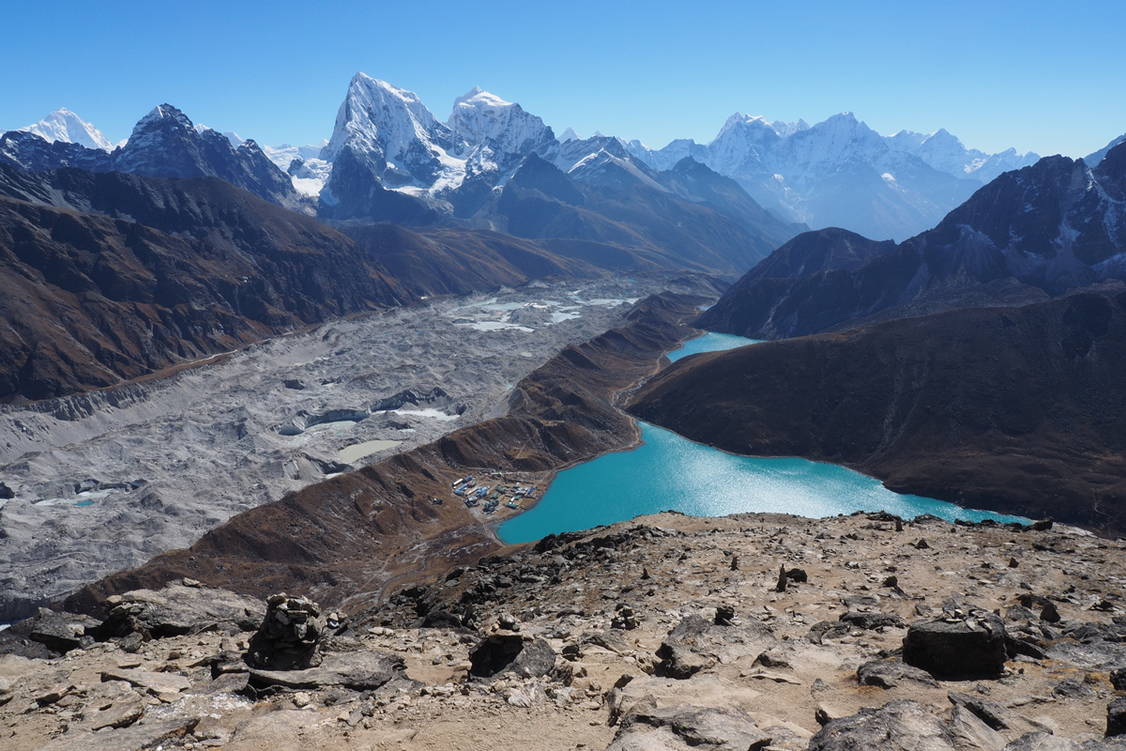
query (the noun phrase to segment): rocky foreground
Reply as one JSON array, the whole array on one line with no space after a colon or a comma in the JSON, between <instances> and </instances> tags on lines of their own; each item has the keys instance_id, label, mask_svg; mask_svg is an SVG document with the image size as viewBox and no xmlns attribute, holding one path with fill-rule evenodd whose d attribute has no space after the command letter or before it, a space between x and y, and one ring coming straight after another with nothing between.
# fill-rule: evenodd
<instances>
[{"instance_id":1,"label":"rocky foreground","mask_svg":"<svg viewBox=\"0 0 1126 751\"><path fill-rule=\"evenodd\" d=\"M928 516L905 522L882 513L818 520L760 514L704 519L670 513L546 540L398 593L382 604L359 605L348 613L326 612L306 598L277 594L265 602L186 580L110 597L100 618L43 611L0 635L0 743L5 749L372 748L451 749L815 749L1036 750L1126 748L1126 636L1124 545L1065 529L952 525Z\"/></svg>"}]
</instances>

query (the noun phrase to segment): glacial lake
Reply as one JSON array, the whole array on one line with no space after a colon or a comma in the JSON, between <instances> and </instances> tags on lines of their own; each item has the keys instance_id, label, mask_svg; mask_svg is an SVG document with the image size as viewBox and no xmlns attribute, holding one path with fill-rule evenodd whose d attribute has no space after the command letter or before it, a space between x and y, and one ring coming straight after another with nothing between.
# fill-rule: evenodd
<instances>
[{"instance_id":1,"label":"glacial lake","mask_svg":"<svg viewBox=\"0 0 1126 751\"><path fill-rule=\"evenodd\" d=\"M581 530L670 509L693 515L714 516L748 512L777 512L817 518L862 511L886 511L908 519L921 514L931 514L949 520L1029 521L1020 517L968 509L932 498L894 493L875 479L841 466L792 457L749 457L734 455L687 439L655 425L639 422L642 444L632 450L607 454L559 473L537 506L501 524L498 535L508 544L538 540L548 534ZM756 343L741 337L710 333L689 341L668 355L671 361L701 352L721 350Z\"/></svg>"}]
</instances>

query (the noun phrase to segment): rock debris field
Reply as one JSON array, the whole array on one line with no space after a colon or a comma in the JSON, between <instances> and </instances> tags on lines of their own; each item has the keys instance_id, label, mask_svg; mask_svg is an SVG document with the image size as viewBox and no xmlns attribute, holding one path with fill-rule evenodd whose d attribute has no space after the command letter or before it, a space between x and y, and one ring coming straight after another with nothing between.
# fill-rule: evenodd
<instances>
[{"instance_id":1,"label":"rock debris field","mask_svg":"<svg viewBox=\"0 0 1126 751\"><path fill-rule=\"evenodd\" d=\"M277 593L264 602L183 580L158 591L141 590L114 597L100 619L46 611L0 634L0 745L7 749L334 749L700 751L862 751L1094 751L1126 748L1126 611L1123 545L1066 529L952 525L932 517L905 522L881 513L817 520L754 513L710 520L665 513L586 532L551 537L502 557L493 557L345 613L327 612L305 597Z\"/></svg>"},{"instance_id":2,"label":"rock debris field","mask_svg":"<svg viewBox=\"0 0 1126 751\"><path fill-rule=\"evenodd\" d=\"M165 378L24 407L0 407L0 480L11 492L0 493L0 622L26 616L37 605L108 573L138 565L158 552L185 546L232 515L336 474L433 440L451 431L502 413L510 387L567 344L585 340L620 323L630 301L669 286L654 278L543 284L467 298L439 298L420 306L330 323L309 332L272 339Z\"/></svg>"}]
</instances>

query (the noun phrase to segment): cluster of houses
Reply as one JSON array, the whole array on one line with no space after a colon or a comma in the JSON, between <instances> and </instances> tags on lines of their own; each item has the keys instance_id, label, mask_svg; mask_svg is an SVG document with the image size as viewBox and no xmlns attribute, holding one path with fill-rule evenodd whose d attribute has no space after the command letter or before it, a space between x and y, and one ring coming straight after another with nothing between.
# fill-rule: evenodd
<instances>
[{"instance_id":1,"label":"cluster of houses","mask_svg":"<svg viewBox=\"0 0 1126 751\"><path fill-rule=\"evenodd\" d=\"M525 499L534 499L536 495L536 486L531 486L498 484L494 486L478 483L475 475L468 475L453 481L452 488L454 495L462 499L467 508L481 507L484 513L489 514L494 512L502 501L506 508L517 510L523 508L521 502ZM431 501L437 504L442 503L441 499L436 498Z\"/></svg>"}]
</instances>

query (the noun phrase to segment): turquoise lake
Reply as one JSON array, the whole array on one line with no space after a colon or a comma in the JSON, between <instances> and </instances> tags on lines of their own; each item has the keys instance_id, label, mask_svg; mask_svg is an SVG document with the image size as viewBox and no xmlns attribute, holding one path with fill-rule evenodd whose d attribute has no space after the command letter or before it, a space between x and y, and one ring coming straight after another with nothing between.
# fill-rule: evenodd
<instances>
[{"instance_id":1,"label":"turquoise lake","mask_svg":"<svg viewBox=\"0 0 1126 751\"><path fill-rule=\"evenodd\" d=\"M506 543L532 542L548 534L580 530L671 509L692 515L715 516L747 512L777 512L813 517L883 510L907 518L929 513L944 519L1026 521L1020 517L967 509L937 499L894 493L875 479L840 466L795 458L765 458L737 456L687 439L662 428L639 421L642 444L633 450L608 454L561 472L535 507L500 525L499 534ZM709 334L691 340L668 356L672 361L701 352L721 350L755 343L751 340L729 335Z\"/></svg>"}]
</instances>

